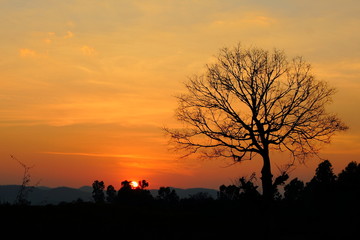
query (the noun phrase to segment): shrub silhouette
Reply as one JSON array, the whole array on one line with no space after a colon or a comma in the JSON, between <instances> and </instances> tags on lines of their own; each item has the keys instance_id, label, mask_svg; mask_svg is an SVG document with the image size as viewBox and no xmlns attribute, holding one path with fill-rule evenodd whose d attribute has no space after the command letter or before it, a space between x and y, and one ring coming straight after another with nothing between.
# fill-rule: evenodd
<instances>
[{"instance_id":1,"label":"shrub silhouette","mask_svg":"<svg viewBox=\"0 0 360 240\"><path fill-rule=\"evenodd\" d=\"M287 171L285 171L281 173L281 175L276 178L273 183L273 191L274 199L277 200L281 200L282 198L282 197L279 191L278 187L285 184L286 181L288 180L289 176L286 172Z\"/></svg>"},{"instance_id":2,"label":"shrub silhouette","mask_svg":"<svg viewBox=\"0 0 360 240\"><path fill-rule=\"evenodd\" d=\"M239 187L241 191L240 194L240 199L242 199L246 201L253 201L258 200L259 196L260 198L260 194L257 190L258 186L255 186L253 182L252 182L255 178L255 174L253 173L250 177L249 181L248 179L247 181L245 177L240 178L239 181L240 186Z\"/></svg>"},{"instance_id":3,"label":"shrub silhouette","mask_svg":"<svg viewBox=\"0 0 360 240\"><path fill-rule=\"evenodd\" d=\"M253 172L248 181L245 177L241 177L238 181L238 186L234 185L230 185L228 186L222 185L219 187L218 198L220 200L237 200L250 201L254 201L259 199L261 195L260 194L257 190L258 186L257 186L252 182L255 178L255 174Z\"/></svg>"}]
</instances>

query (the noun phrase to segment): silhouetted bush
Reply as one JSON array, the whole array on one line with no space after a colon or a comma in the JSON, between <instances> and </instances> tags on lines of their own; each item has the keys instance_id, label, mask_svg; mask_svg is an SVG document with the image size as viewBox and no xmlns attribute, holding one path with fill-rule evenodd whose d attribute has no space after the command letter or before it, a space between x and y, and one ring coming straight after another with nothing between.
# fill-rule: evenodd
<instances>
[{"instance_id":1,"label":"silhouetted bush","mask_svg":"<svg viewBox=\"0 0 360 240\"><path fill-rule=\"evenodd\" d=\"M285 184L289 177L287 173L286 172L282 172L282 174L280 176L276 177L273 183L273 192L274 200L281 200L282 198L282 197L279 191L278 187Z\"/></svg>"},{"instance_id":2,"label":"silhouetted bush","mask_svg":"<svg viewBox=\"0 0 360 240\"><path fill-rule=\"evenodd\" d=\"M252 182L255 178L255 174L252 174L248 180L244 177L242 177L238 180L238 184L236 185L228 185L230 186L221 185L219 188L218 196L218 200L227 201L257 201L259 200L261 196L257 189L258 187Z\"/></svg>"},{"instance_id":3,"label":"silhouetted bush","mask_svg":"<svg viewBox=\"0 0 360 240\"><path fill-rule=\"evenodd\" d=\"M252 174L249 180L248 181L245 177L241 177L239 180L240 195L240 199L246 201L256 201L259 199L260 195L260 194L257 190L258 186L256 186L253 182L253 181L255 178L255 174Z\"/></svg>"}]
</instances>

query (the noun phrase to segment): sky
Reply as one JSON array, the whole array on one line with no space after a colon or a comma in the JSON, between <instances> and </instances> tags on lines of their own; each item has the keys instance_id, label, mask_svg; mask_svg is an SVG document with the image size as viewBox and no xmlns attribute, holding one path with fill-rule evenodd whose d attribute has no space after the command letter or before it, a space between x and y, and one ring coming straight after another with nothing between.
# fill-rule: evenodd
<instances>
[{"instance_id":1,"label":"sky","mask_svg":"<svg viewBox=\"0 0 360 240\"><path fill-rule=\"evenodd\" d=\"M360 161L360 32L360 2L356 0L294 0L254 1L238 0L51 0L0 0L0 184L21 184L23 169L10 155L31 167L30 171L32 183L53 187L61 186L78 187L91 184L95 180L101 180L118 188L123 180L148 180L152 189L160 186L217 188L222 184L232 184L239 178L256 171L260 185L260 159L232 165L230 160L210 160L194 158L181 158L182 153L171 151L167 138L162 130L164 126L172 127L177 124L174 114L177 104L175 96L186 90L183 84L191 75L204 73L206 63L213 61L220 48L234 46L239 42L246 46L255 46L271 50L275 48L284 50L289 57L301 56L312 65L314 73L318 79L325 80L338 91L328 109L336 113L350 127L347 132L336 135L330 145L324 147L317 158L307 159L306 164L298 164L289 178L298 177L306 182L313 176L316 167L322 159L331 160L336 174L351 161ZM289 155L273 153L272 158L273 175L279 174L278 168L289 159Z\"/></svg>"}]
</instances>

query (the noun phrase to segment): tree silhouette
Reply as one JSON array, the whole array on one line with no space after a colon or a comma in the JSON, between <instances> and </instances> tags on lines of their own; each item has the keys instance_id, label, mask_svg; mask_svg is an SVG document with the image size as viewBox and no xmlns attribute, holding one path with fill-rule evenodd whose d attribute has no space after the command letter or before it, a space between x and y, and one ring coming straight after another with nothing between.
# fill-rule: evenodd
<instances>
[{"instance_id":1,"label":"tree silhouette","mask_svg":"<svg viewBox=\"0 0 360 240\"><path fill-rule=\"evenodd\" d=\"M315 176L311 179L310 184L314 184L322 187L326 187L334 185L336 180L336 176L333 172L332 164L328 160L324 160L326 161L321 162L316 169L316 171Z\"/></svg>"},{"instance_id":2,"label":"tree silhouette","mask_svg":"<svg viewBox=\"0 0 360 240\"><path fill-rule=\"evenodd\" d=\"M353 161L349 163L341 173L339 173L338 178L338 182L342 188L355 189L359 189L360 185L360 164L359 164L356 162Z\"/></svg>"},{"instance_id":3,"label":"tree silhouette","mask_svg":"<svg viewBox=\"0 0 360 240\"><path fill-rule=\"evenodd\" d=\"M117 198L116 193L117 193L115 189L112 185L109 185L107 188L106 193L107 197L106 198L107 202L112 203L114 203L116 200L116 196Z\"/></svg>"},{"instance_id":4,"label":"tree silhouette","mask_svg":"<svg viewBox=\"0 0 360 240\"><path fill-rule=\"evenodd\" d=\"M144 189L149 186L149 183L145 180L143 180L139 181L139 185L137 188L133 189L131 185L131 181L126 180L122 182L121 183L121 187L118 192L118 201L125 203L145 203L150 201L154 199L153 198L150 192L150 191Z\"/></svg>"},{"instance_id":5,"label":"tree silhouette","mask_svg":"<svg viewBox=\"0 0 360 240\"><path fill-rule=\"evenodd\" d=\"M122 191L126 191L131 190L132 186L131 188L131 181L125 180L122 182L121 183L121 187L119 191L121 190Z\"/></svg>"},{"instance_id":6,"label":"tree silhouette","mask_svg":"<svg viewBox=\"0 0 360 240\"><path fill-rule=\"evenodd\" d=\"M300 180L298 178L294 178L294 179L290 181L290 183L285 186L284 189L284 197L286 201L290 202L294 202L300 200L304 190L304 183Z\"/></svg>"},{"instance_id":7,"label":"tree silhouette","mask_svg":"<svg viewBox=\"0 0 360 240\"><path fill-rule=\"evenodd\" d=\"M105 199L105 195L104 192L105 186L103 181L101 181L95 180L92 185L93 188L92 195L93 198L96 203L104 203Z\"/></svg>"},{"instance_id":8,"label":"tree silhouette","mask_svg":"<svg viewBox=\"0 0 360 240\"><path fill-rule=\"evenodd\" d=\"M327 112L324 107L330 102L335 90L322 81L317 81L311 71L311 66L300 57L293 58L289 60L282 51L276 50L271 52L258 48L243 48L240 44L232 49L224 48L220 52L215 63L206 66L206 71L205 75L191 77L185 85L187 89L187 93L178 96L177 119L185 124L185 128L179 129L173 129L165 128L176 149L187 151L185 156L195 153L200 153L207 157L214 158L220 157L231 158L235 162L251 159L256 155L260 156L262 160L261 178L264 198L270 201L274 196L273 177L271 169L270 150L288 150L292 155L294 160L304 161L306 157L317 153L322 143L328 143L335 132L348 129L346 125L335 115Z\"/></svg>"},{"instance_id":9,"label":"tree silhouette","mask_svg":"<svg viewBox=\"0 0 360 240\"><path fill-rule=\"evenodd\" d=\"M118 191L118 200L121 202L129 202L131 200L132 188L130 182L131 184L131 181L125 180L121 182L121 187Z\"/></svg>"},{"instance_id":10,"label":"tree silhouette","mask_svg":"<svg viewBox=\"0 0 360 240\"><path fill-rule=\"evenodd\" d=\"M142 181L139 181L138 185L140 186L137 186L141 189L145 189L145 188L149 187L149 183L145 180L140 180Z\"/></svg>"},{"instance_id":11,"label":"tree silhouette","mask_svg":"<svg viewBox=\"0 0 360 240\"><path fill-rule=\"evenodd\" d=\"M259 199L260 194L257 190L258 186L257 186L252 182L255 178L255 173L253 173L249 178L249 179L244 178L246 177L241 177L238 181L237 185L230 185L228 186L222 185L219 187L218 198L220 200L236 200L251 201L255 201Z\"/></svg>"},{"instance_id":12,"label":"tree silhouette","mask_svg":"<svg viewBox=\"0 0 360 240\"><path fill-rule=\"evenodd\" d=\"M33 191L33 190L35 186L30 186L31 179L30 170L32 167L27 166L27 165L16 158L15 156L11 155L10 156L11 158L16 161L23 167L24 171L24 172L21 185L20 186L18 193L15 200L15 204L20 205L28 205L31 203L28 199L28 194Z\"/></svg>"},{"instance_id":13,"label":"tree silhouette","mask_svg":"<svg viewBox=\"0 0 360 240\"><path fill-rule=\"evenodd\" d=\"M332 199L334 197L336 182L336 176L333 172L332 164L328 160L324 160L326 161L321 162L316 169L316 171L315 175L306 186L305 189L307 196L311 199L317 201L321 201L325 199L328 201Z\"/></svg>"},{"instance_id":14,"label":"tree silhouette","mask_svg":"<svg viewBox=\"0 0 360 240\"><path fill-rule=\"evenodd\" d=\"M234 185L224 186L226 185L222 185L219 187L218 198L220 200L239 200L240 198L240 187Z\"/></svg>"},{"instance_id":15,"label":"tree silhouette","mask_svg":"<svg viewBox=\"0 0 360 240\"><path fill-rule=\"evenodd\" d=\"M253 173L248 180L245 177L241 177L239 180L240 195L240 199L242 199L248 201L254 201L258 199L260 195L258 191L257 190L258 186L255 186L253 182L253 181L255 178L255 173Z\"/></svg>"},{"instance_id":16,"label":"tree silhouette","mask_svg":"<svg viewBox=\"0 0 360 240\"><path fill-rule=\"evenodd\" d=\"M134 194L134 200L139 203L147 203L152 201L153 200L153 196L152 196L150 191L145 189L145 188L149 187L149 182L148 182L145 180L141 180L140 182L139 180L139 184L138 188L137 188L133 190Z\"/></svg>"},{"instance_id":17,"label":"tree silhouette","mask_svg":"<svg viewBox=\"0 0 360 240\"><path fill-rule=\"evenodd\" d=\"M341 195L341 196L344 200L354 202L358 202L360 199L360 164L359 164L355 162L350 162L345 168L345 169L340 172L337 179L337 186Z\"/></svg>"},{"instance_id":18,"label":"tree silhouette","mask_svg":"<svg viewBox=\"0 0 360 240\"><path fill-rule=\"evenodd\" d=\"M157 199L163 202L168 203L177 203L179 201L179 197L174 189L171 190L170 187L160 187L158 191L158 194Z\"/></svg>"}]
</instances>

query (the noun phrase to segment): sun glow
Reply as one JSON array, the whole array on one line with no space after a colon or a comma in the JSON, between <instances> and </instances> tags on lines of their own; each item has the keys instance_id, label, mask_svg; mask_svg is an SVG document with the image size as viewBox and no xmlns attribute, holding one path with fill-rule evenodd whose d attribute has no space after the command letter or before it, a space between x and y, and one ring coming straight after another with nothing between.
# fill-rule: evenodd
<instances>
[{"instance_id":1,"label":"sun glow","mask_svg":"<svg viewBox=\"0 0 360 240\"><path fill-rule=\"evenodd\" d=\"M130 181L132 182L130 184L132 188L137 188L139 186L138 182L134 181Z\"/></svg>"}]
</instances>

